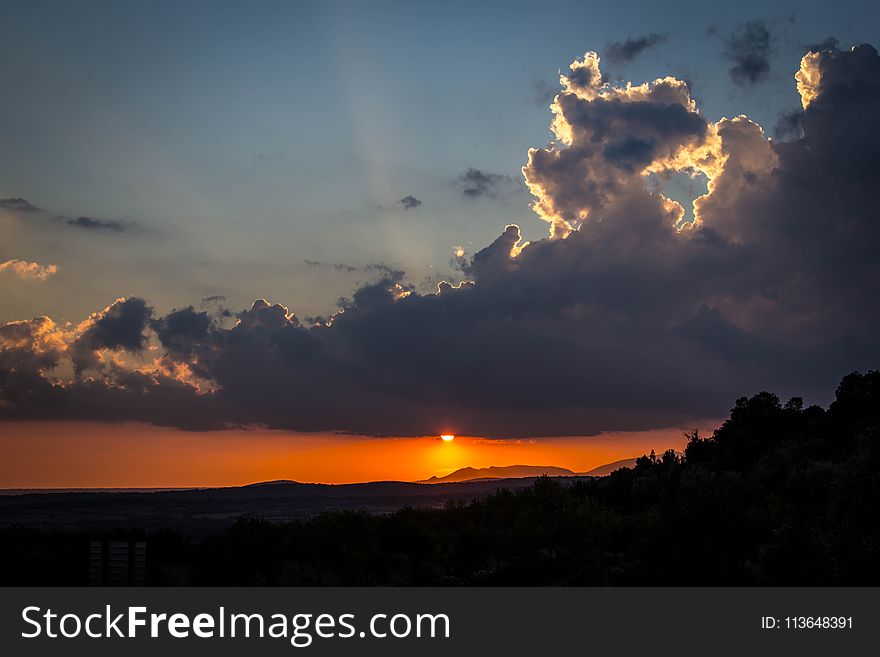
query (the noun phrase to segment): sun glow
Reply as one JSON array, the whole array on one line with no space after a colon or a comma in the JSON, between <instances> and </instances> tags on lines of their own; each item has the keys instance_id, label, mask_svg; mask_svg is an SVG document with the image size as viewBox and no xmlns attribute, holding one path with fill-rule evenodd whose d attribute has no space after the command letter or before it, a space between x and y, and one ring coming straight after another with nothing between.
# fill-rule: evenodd
<instances>
[{"instance_id":1,"label":"sun glow","mask_svg":"<svg viewBox=\"0 0 880 657\"><path fill-rule=\"evenodd\" d=\"M485 439L464 435L445 434L455 439L446 441L440 435L386 438L291 432L261 429L216 431L208 435L135 423L112 425L94 422L21 421L5 423L0 432L0 488L151 487L210 487L231 486L283 479L336 484L373 481L420 481L435 475L441 477L463 467L483 468L494 466L547 464L582 472L611 462L651 452L661 453L667 449L683 450L687 441L680 428L585 437L508 440ZM708 432L721 421L710 421L698 427Z\"/></svg>"},{"instance_id":2,"label":"sun glow","mask_svg":"<svg viewBox=\"0 0 880 657\"><path fill-rule=\"evenodd\" d=\"M441 439L446 442L450 442L454 440L455 436L450 434L444 434L440 436Z\"/></svg>"}]
</instances>

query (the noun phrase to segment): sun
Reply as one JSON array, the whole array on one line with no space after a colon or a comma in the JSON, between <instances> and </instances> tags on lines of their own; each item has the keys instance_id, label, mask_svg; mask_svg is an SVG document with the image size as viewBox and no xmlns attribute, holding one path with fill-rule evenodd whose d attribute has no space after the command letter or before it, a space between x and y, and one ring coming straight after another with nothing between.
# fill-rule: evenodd
<instances>
[{"instance_id":1,"label":"sun","mask_svg":"<svg viewBox=\"0 0 880 657\"><path fill-rule=\"evenodd\" d=\"M450 434L444 434L440 436L441 439L446 442L450 442L454 440L455 436Z\"/></svg>"}]
</instances>

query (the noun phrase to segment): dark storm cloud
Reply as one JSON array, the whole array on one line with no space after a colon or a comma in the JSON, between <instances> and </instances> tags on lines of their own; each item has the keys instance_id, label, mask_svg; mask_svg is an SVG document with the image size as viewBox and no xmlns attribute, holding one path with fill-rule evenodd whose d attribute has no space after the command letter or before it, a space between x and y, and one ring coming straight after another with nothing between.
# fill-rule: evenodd
<instances>
[{"instance_id":1,"label":"dark storm cloud","mask_svg":"<svg viewBox=\"0 0 880 657\"><path fill-rule=\"evenodd\" d=\"M191 354L197 345L204 343L212 326L212 319L206 311L196 311L192 305L181 309L173 311L167 315L151 322L151 326L162 346L176 355L185 356Z\"/></svg>"},{"instance_id":2,"label":"dark storm cloud","mask_svg":"<svg viewBox=\"0 0 880 657\"><path fill-rule=\"evenodd\" d=\"M71 359L77 375L89 368L100 368L100 363L96 353L103 350L137 352L144 349L146 338L145 331L154 312L143 298L119 299L103 311L90 319L86 328L70 346Z\"/></svg>"},{"instance_id":3,"label":"dark storm cloud","mask_svg":"<svg viewBox=\"0 0 880 657\"><path fill-rule=\"evenodd\" d=\"M665 34L651 33L638 37L610 43L605 50L605 54L613 63L623 64L631 62L644 52L649 49L665 42L667 38Z\"/></svg>"},{"instance_id":4,"label":"dark storm cloud","mask_svg":"<svg viewBox=\"0 0 880 657\"><path fill-rule=\"evenodd\" d=\"M123 349L131 351L137 351L143 348L145 340L144 331L153 312L144 299L133 297L128 299L115 302L97 318L93 322L80 337L79 341L94 350L101 349Z\"/></svg>"},{"instance_id":5,"label":"dark storm cloud","mask_svg":"<svg viewBox=\"0 0 880 657\"><path fill-rule=\"evenodd\" d=\"M456 182L465 197L473 199L483 197L496 198L505 191L512 191L522 187L514 179L507 175L488 172L469 167L464 173L460 174Z\"/></svg>"},{"instance_id":6,"label":"dark storm cloud","mask_svg":"<svg viewBox=\"0 0 880 657\"><path fill-rule=\"evenodd\" d=\"M411 195L407 195L399 200L397 203L400 206L405 210L413 209L423 204L420 200Z\"/></svg>"},{"instance_id":7,"label":"dark storm cloud","mask_svg":"<svg viewBox=\"0 0 880 657\"><path fill-rule=\"evenodd\" d=\"M733 66L728 70L733 81L742 86L750 86L762 81L770 71L770 58L774 50L771 43L771 34L766 22L760 19L755 19L746 23L729 35L725 41L726 47L724 53L727 58L733 62Z\"/></svg>"},{"instance_id":8,"label":"dark storm cloud","mask_svg":"<svg viewBox=\"0 0 880 657\"><path fill-rule=\"evenodd\" d=\"M117 220L111 220L99 219L83 216L64 218L61 220L67 225L88 230L92 230L121 232L130 227L129 223Z\"/></svg>"},{"instance_id":9,"label":"dark storm cloud","mask_svg":"<svg viewBox=\"0 0 880 657\"><path fill-rule=\"evenodd\" d=\"M780 139L786 139L792 137L800 137L802 130L803 110L796 108L785 110L779 113L774 129L775 136Z\"/></svg>"},{"instance_id":10,"label":"dark storm cloud","mask_svg":"<svg viewBox=\"0 0 880 657\"><path fill-rule=\"evenodd\" d=\"M655 142L651 139L642 139L629 135L606 146L603 152L604 159L613 165L633 171L637 167L641 169L653 160Z\"/></svg>"},{"instance_id":11,"label":"dark storm cloud","mask_svg":"<svg viewBox=\"0 0 880 657\"><path fill-rule=\"evenodd\" d=\"M12 210L22 212L36 212L41 209L21 197L0 198L0 209Z\"/></svg>"},{"instance_id":12,"label":"dark storm cloud","mask_svg":"<svg viewBox=\"0 0 880 657\"><path fill-rule=\"evenodd\" d=\"M712 123L696 111L686 84L668 80L645 86L604 87L593 54L575 63L573 80L565 79L555 111L556 143L530 151L525 173L539 216L549 224L555 236L526 243L514 224L461 265L468 282L439 285L436 294L421 294L406 285L402 272L390 272L359 288L334 317L306 326L286 306L259 299L229 327L188 306L155 319L143 299L119 301L76 328L59 327L46 318L0 326L0 416L9 418L139 420L199 430L256 424L288 429L400 435L453 433L499 437L582 434L676 426L725 413L731 399L766 388L819 401L846 372L880 366L880 278L877 274L880 228L876 218L880 182L880 56L868 45L849 52L829 51L804 56L797 82L803 102L802 132L787 142L769 142L760 127L743 116ZM710 177L709 191L694 203L695 225L676 229L684 209L649 186L645 171L698 172ZM79 357L79 349L89 355L88 375L69 381L51 374Z\"/></svg>"}]
</instances>

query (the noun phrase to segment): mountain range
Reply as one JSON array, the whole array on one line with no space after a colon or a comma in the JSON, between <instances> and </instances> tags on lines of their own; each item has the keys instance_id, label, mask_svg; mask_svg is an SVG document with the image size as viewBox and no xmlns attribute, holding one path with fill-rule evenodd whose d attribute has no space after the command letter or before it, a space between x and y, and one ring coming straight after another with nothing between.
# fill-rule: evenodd
<instances>
[{"instance_id":1,"label":"mountain range","mask_svg":"<svg viewBox=\"0 0 880 657\"><path fill-rule=\"evenodd\" d=\"M554 466L519 465L505 466L492 466L485 468L464 467L442 477L433 476L428 479L417 482L434 484L439 483L451 483L469 481L481 481L499 479L538 477L545 475L553 477L594 476L604 476L618 469L625 467L631 467L635 462L636 458L630 458L603 465L586 472L575 472L570 469Z\"/></svg>"}]
</instances>

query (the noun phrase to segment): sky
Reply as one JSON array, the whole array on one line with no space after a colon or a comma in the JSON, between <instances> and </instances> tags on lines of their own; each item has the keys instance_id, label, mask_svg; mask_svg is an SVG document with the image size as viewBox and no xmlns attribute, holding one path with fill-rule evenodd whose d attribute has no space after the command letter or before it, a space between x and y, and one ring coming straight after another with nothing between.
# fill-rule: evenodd
<instances>
[{"instance_id":1,"label":"sky","mask_svg":"<svg viewBox=\"0 0 880 657\"><path fill-rule=\"evenodd\" d=\"M20 465L0 474L0 486L209 485L273 478L338 481L366 478L422 478L460 467L528 462L583 469L654 449L680 448L681 431L720 422L737 398L767 388L823 405L849 370L878 368L876 183L880 9L865 2L791 3L377 2L35 2L0 5L0 434L3 457ZM103 470L76 463L46 468L48 454L117 455ZM456 460L433 459L441 432L459 433ZM138 471L140 443L161 444L151 470ZM598 449L596 436L615 436L620 449ZM379 454L376 468L360 467L367 452Z\"/></svg>"},{"instance_id":2,"label":"sky","mask_svg":"<svg viewBox=\"0 0 880 657\"><path fill-rule=\"evenodd\" d=\"M0 438L0 480L3 488L176 488L244 485L261 481L291 480L337 484L394 480L417 481L448 474L464 466L486 468L495 465L527 464L547 467L560 463L577 473L642 454L647 444L680 451L687 444L683 432L676 430L619 433L577 438L498 440L459 436L449 443L436 436L379 438L314 433L294 435L284 431L234 430L214 432L207 441L202 433L174 432L145 424L110 425L92 422L72 423L61 433L53 423L10 423Z\"/></svg>"}]
</instances>

